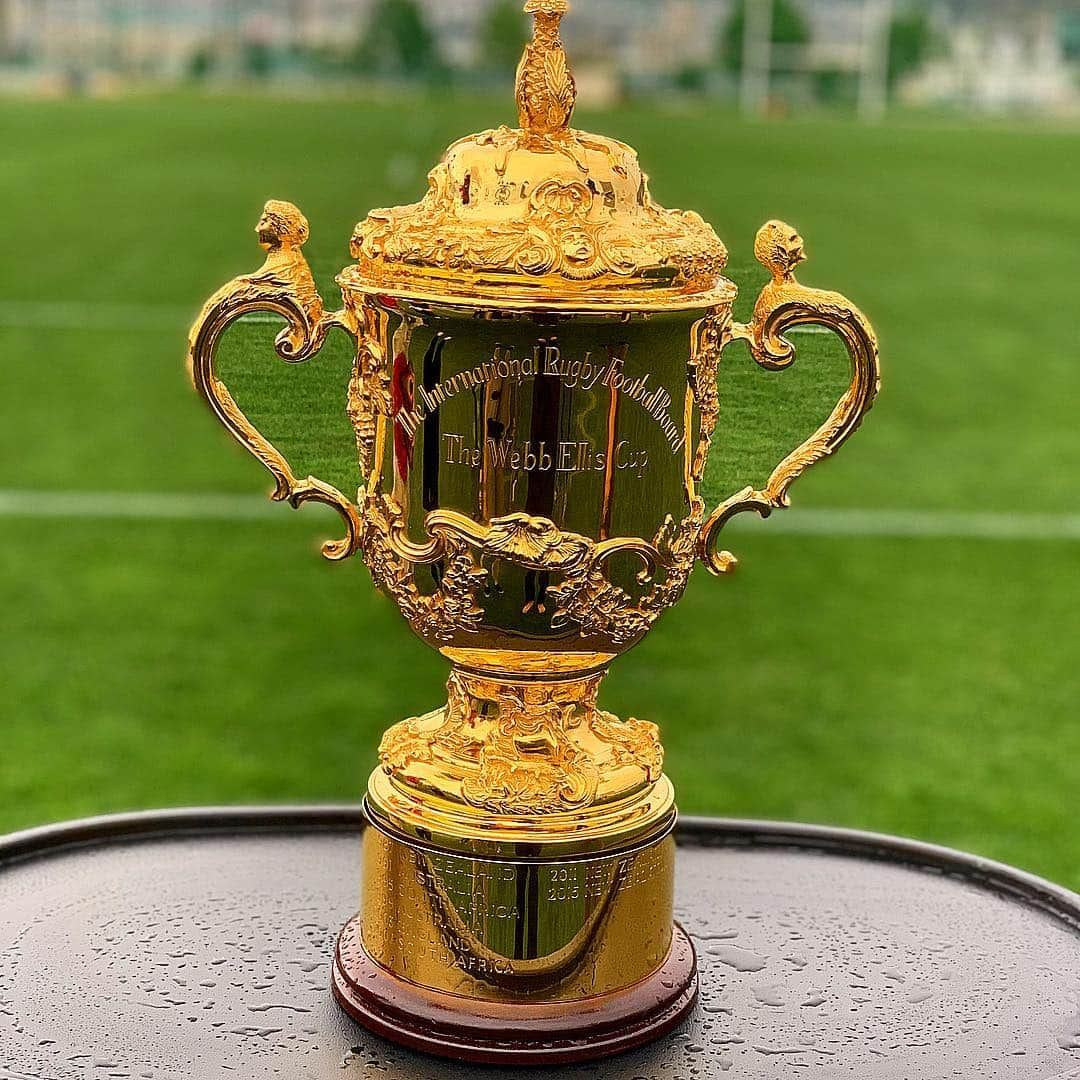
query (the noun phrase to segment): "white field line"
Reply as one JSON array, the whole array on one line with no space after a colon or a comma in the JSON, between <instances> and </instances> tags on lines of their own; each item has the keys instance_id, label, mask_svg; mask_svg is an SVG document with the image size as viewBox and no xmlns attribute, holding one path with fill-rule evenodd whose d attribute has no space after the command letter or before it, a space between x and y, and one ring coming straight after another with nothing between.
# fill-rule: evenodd
<instances>
[{"instance_id":1,"label":"white field line","mask_svg":"<svg viewBox=\"0 0 1080 1080\"><path fill-rule=\"evenodd\" d=\"M275 510L283 513L282 507L276 507L267 499L254 496L207 494L126 492L58 492L27 490L0 490L0 517L41 518L66 518L198 521L233 521L271 518Z\"/></svg>"},{"instance_id":2,"label":"white field line","mask_svg":"<svg viewBox=\"0 0 1080 1080\"><path fill-rule=\"evenodd\" d=\"M0 301L0 328L59 330L73 329L77 330L96 329L107 330L150 329L184 324L194 318L194 313L178 307L136 304L15 301L4 299Z\"/></svg>"},{"instance_id":3,"label":"white field line","mask_svg":"<svg viewBox=\"0 0 1080 1080\"><path fill-rule=\"evenodd\" d=\"M992 540L1071 541L1080 540L1080 514L997 513L993 512L796 508L774 514L765 528L790 535ZM738 517L731 524L738 525Z\"/></svg>"},{"instance_id":4,"label":"white field line","mask_svg":"<svg viewBox=\"0 0 1080 1080\"><path fill-rule=\"evenodd\" d=\"M845 537L874 537L950 539L1080 541L1080 514L1026 514L966 512L798 508L775 514L765 528L776 534ZM285 510L258 496L212 494L93 492L53 492L29 490L0 490L0 518L61 518L199 521L237 521L285 519ZM739 530L747 525L748 517L735 518L730 526Z\"/></svg>"},{"instance_id":5,"label":"white field line","mask_svg":"<svg viewBox=\"0 0 1080 1080\"><path fill-rule=\"evenodd\" d=\"M141 330L188 325L196 319L197 311L163 305L142 305L40 302L0 300L0 328L59 330ZM284 320L272 314L248 314L239 321L258 324L282 324ZM824 327L811 325L793 328L791 334L828 334L833 332Z\"/></svg>"}]
</instances>

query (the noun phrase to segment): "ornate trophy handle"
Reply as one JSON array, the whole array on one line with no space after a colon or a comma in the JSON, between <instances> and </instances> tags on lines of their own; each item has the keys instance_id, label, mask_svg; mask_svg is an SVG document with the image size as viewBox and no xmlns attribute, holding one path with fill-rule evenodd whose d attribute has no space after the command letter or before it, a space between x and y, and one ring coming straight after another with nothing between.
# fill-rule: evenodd
<instances>
[{"instance_id":1,"label":"ornate trophy handle","mask_svg":"<svg viewBox=\"0 0 1080 1080\"><path fill-rule=\"evenodd\" d=\"M733 516L752 510L764 518L790 505L788 491L796 479L812 465L835 451L856 429L873 405L881 384L877 341L873 330L863 314L839 293L807 288L796 282L795 269L805 258L803 239L788 224L771 220L758 232L754 255L772 273L772 281L764 287L756 303L753 319L749 325L733 324L724 345L736 340L747 340L756 363L769 370L783 370L795 362L796 348L782 336L786 330L798 325L819 325L836 332L842 338L852 360L852 383L824 424L776 467L763 491L748 487L725 501L708 519L701 534L700 555L713 574L729 573L738 564L735 555L717 548L719 532Z\"/></svg>"},{"instance_id":2,"label":"ornate trophy handle","mask_svg":"<svg viewBox=\"0 0 1080 1080\"><path fill-rule=\"evenodd\" d=\"M330 560L343 560L356 553L360 542L360 519L357 507L334 487L313 477L298 479L282 454L249 421L215 372L216 349L223 333L240 318L255 311L280 314L289 323L276 339L276 350L283 360L293 364L307 361L320 350L330 329L338 326L358 339L358 327L347 311L326 313L302 249L309 236L308 222L298 208L288 202L272 201L267 203L256 230L268 258L255 274L235 278L210 298L190 332L188 357L189 371L196 388L231 435L272 473L277 483L271 498L275 501L288 501L297 510L304 502L320 502L332 507L341 515L349 532L343 540L326 542L322 553Z\"/></svg>"}]
</instances>

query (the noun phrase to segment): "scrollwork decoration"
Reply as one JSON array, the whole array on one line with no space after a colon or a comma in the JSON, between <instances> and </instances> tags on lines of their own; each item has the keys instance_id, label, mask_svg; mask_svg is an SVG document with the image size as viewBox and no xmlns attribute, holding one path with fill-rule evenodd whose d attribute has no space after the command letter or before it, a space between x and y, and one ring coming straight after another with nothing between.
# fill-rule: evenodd
<instances>
[{"instance_id":1,"label":"scrollwork decoration","mask_svg":"<svg viewBox=\"0 0 1080 1080\"><path fill-rule=\"evenodd\" d=\"M795 269L806 259L803 239L791 226L779 221L770 221L757 233L755 255L772 277L759 296L752 321L748 325L733 324L724 345L736 340L747 340L756 363L770 371L780 371L790 366L796 358L795 347L783 336L786 331L801 325L820 325L835 332L844 343L852 362L852 383L823 425L776 467L763 490L747 487L724 502L710 517L701 533L700 554L711 572L718 575L732 571L738 563L734 554L717 548L719 533L736 514L752 511L763 517L790 505L789 488L811 466L835 452L859 426L872 407L880 387L880 367L876 335L863 314L839 293L805 287L796 280Z\"/></svg>"},{"instance_id":2,"label":"scrollwork decoration","mask_svg":"<svg viewBox=\"0 0 1080 1080\"><path fill-rule=\"evenodd\" d=\"M380 424L392 415L391 378L382 343L385 338L384 325L387 320L386 314L375 306L365 304L360 308L364 322L353 373L349 386L347 411L353 426L357 444L360 474L370 481L375 471L380 437Z\"/></svg>"},{"instance_id":3,"label":"scrollwork decoration","mask_svg":"<svg viewBox=\"0 0 1080 1080\"><path fill-rule=\"evenodd\" d=\"M428 197L411 208L373 210L366 221L359 225L353 241L353 255L377 277L377 263L457 271L519 273L536 279L552 273L572 282L593 281L601 277L630 278L652 265L675 265L688 280L714 281L724 267L724 256L718 252L715 238L698 214L659 212L649 214L650 237L643 248L640 231L631 231L594 212L596 195L584 182L550 179L537 186L530 196L525 219L481 228L457 215L459 195L450 178L449 166L443 162L430 173Z\"/></svg>"},{"instance_id":4,"label":"scrollwork decoration","mask_svg":"<svg viewBox=\"0 0 1080 1080\"><path fill-rule=\"evenodd\" d=\"M564 814L593 803L602 774L612 768L630 767L640 770L642 783L656 782L663 770L663 753L656 725L634 719L623 721L596 708L601 674L570 682L514 684L454 671L448 684L448 704L443 710L396 725L385 735L380 748L381 766L392 775L405 774L415 766L441 764L460 775L463 799L476 809L499 814Z\"/></svg>"},{"instance_id":5,"label":"scrollwork decoration","mask_svg":"<svg viewBox=\"0 0 1080 1080\"><path fill-rule=\"evenodd\" d=\"M724 344L724 334L730 318L725 314L712 313L695 323L692 333L693 344L689 371L691 388L700 418L700 436L692 467L692 479L699 484L703 479L720 413L718 381L720 363Z\"/></svg>"},{"instance_id":6,"label":"scrollwork decoration","mask_svg":"<svg viewBox=\"0 0 1080 1080\"><path fill-rule=\"evenodd\" d=\"M377 585L394 598L412 627L421 635L440 642L452 641L458 633L479 631L484 613L476 599L489 575L489 565L500 558L525 568L564 576L548 593L556 604L552 627L577 625L582 636L604 640L615 646L623 646L643 637L659 616L681 598L696 560L697 541L704 515L702 501L695 500L690 514L678 524L669 516L651 542L635 538L618 538L600 542L560 529L549 519L514 513L484 526L454 511L434 511L425 519L429 543L416 545L406 538L405 518L390 496L361 493L364 557ZM636 580L647 591L637 600L608 578L607 563L616 554L632 555L643 564ZM422 593L415 581L415 565L439 562L442 567L438 588L431 594Z\"/></svg>"},{"instance_id":7,"label":"scrollwork decoration","mask_svg":"<svg viewBox=\"0 0 1080 1080\"><path fill-rule=\"evenodd\" d=\"M326 313L302 249L309 236L308 222L293 204L274 200L267 202L256 231L267 256L263 266L253 274L241 276L224 286L207 302L189 336L188 369L195 387L230 434L268 469L277 483L271 499L288 502L296 509L308 501L326 504L339 513L347 528L346 538L325 543L323 553L330 560L343 560L357 552L360 541L360 522L357 507L333 486L313 477L297 478L284 456L248 420L216 372L216 352L224 331L246 315L262 311L282 316L288 324L275 341L279 357L290 363L303 363L319 352L331 328L342 328L355 339L359 332L348 311Z\"/></svg>"},{"instance_id":8,"label":"scrollwork decoration","mask_svg":"<svg viewBox=\"0 0 1080 1080\"><path fill-rule=\"evenodd\" d=\"M669 515L651 543L645 544L639 541L611 541L592 545L582 558L564 570L565 579L550 591L558 606L552 625L578 624L583 636L598 636L616 646L624 646L643 637L660 615L683 596L695 563L698 538L703 518L703 504L696 499L691 513L678 523ZM644 563L637 580L643 586L652 585L637 602L626 590L610 581L606 569L607 561L618 552L637 555ZM663 571L661 581L655 581L659 569Z\"/></svg>"},{"instance_id":9,"label":"scrollwork decoration","mask_svg":"<svg viewBox=\"0 0 1080 1080\"><path fill-rule=\"evenodd\" d=\"M365 562L377 587L394 599L405 618L419 635L436 642L448 642L459 632L471 633L479 630L484 611L476 603L477 592L487 575L476 559L466 539L461 533L429 521L433 541L422 549L401 542L405 532L404 515L391 496L361 491L361 545ZM415 581L415 565L443 560L444 566L439 586L433 594L423 594Z\"/></svg>"}]
</instances>

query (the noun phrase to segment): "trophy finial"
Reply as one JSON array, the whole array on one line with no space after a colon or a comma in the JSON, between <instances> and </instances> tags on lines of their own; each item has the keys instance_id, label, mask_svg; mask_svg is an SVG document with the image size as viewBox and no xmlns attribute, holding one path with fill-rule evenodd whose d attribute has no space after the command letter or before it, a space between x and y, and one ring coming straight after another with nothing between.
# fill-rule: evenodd
<instances>
[{"instance_id":1,"label":"trophy finial","mask_svg":"<svg viewBox=\"0 0 1080 1080\"><path fill-rule=\"evenodd\" d=\"M524 8L525 14L543 14L561 17L571 9L568 0L528 0Z\"/></svg>"},{"instance_id":2,"label":"trophy finial","mask_svg":"<svg viewBox=\"0 0 1080 1080\"><path fill-rule=\"evenodd\" d=\"M534 16L533 40L527 45L518 69L516 94L521 129L540 135L554 135L567 131L576 100L576 86L568 65L559 30L561 19L571 9L568 0L527 0L524 12Z\"/></svg>"}]
</instances>

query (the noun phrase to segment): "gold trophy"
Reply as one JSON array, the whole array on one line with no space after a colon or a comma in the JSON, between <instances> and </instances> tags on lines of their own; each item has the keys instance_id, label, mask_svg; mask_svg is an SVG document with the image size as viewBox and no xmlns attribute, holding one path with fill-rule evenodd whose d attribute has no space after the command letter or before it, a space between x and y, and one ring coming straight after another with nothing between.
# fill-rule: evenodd
<instances>
[{"instance_id":1,"label":"gold trophy","mask_svg":"<svg viewBox=\"0 0 1080 1080\"><path fill-rule=\"evenodd\" d=\"M269 202L257 229L267 262L212 296L191 333L189 358L195 385L225 427L275 475L277 501L327 503L340 513L348 533L323 549L335 561L358 554L417 634L452 663L446 706L388 730L367 792L361 912L340 935L332 982L339 1004L370 1029L417 1049L481 1062L555 1063L602 1056L643 1043L675 1027L696 999L697 977L693 946L673 919L675 797L655 725L606 713L596 704L600 683L612 661L641 641L661 614L680 599L699 556L716 574L731 570L736 559L717 547L720 530L735 514L785 508L793 480L844 442L871 407L880 382L876 342L869 323L847 299L796 282L804 244L792 228L774 220L758 233L755 253L772 276L746 326L731 318L737 288L723 277L727 250L701 216L658 207L631 147L570 128L576 92L558 31L567 0L528 0L536 24L516 77L520 127L493 129L454 143L429 176L429 193L416 205L374 211L354 231L351 265L339 275L344 308L326 312L303 254L308 222L291 203ZM363 484L353 499L321 480L300 477L246 418L214 370L217 344L226 327L250 312L276 312L288 322L276 349L290 363L309 360L336 326L356 339L356 360L347 401ZM840 335L853 362L850 386L823 427L778 465L764 489L746 488L710 513L699 492L719 414L717 369L726 344L744 339L762 368L784 370L795 358L783 332L801 324L821 324Z\"/></svg>"}]
</instances>

